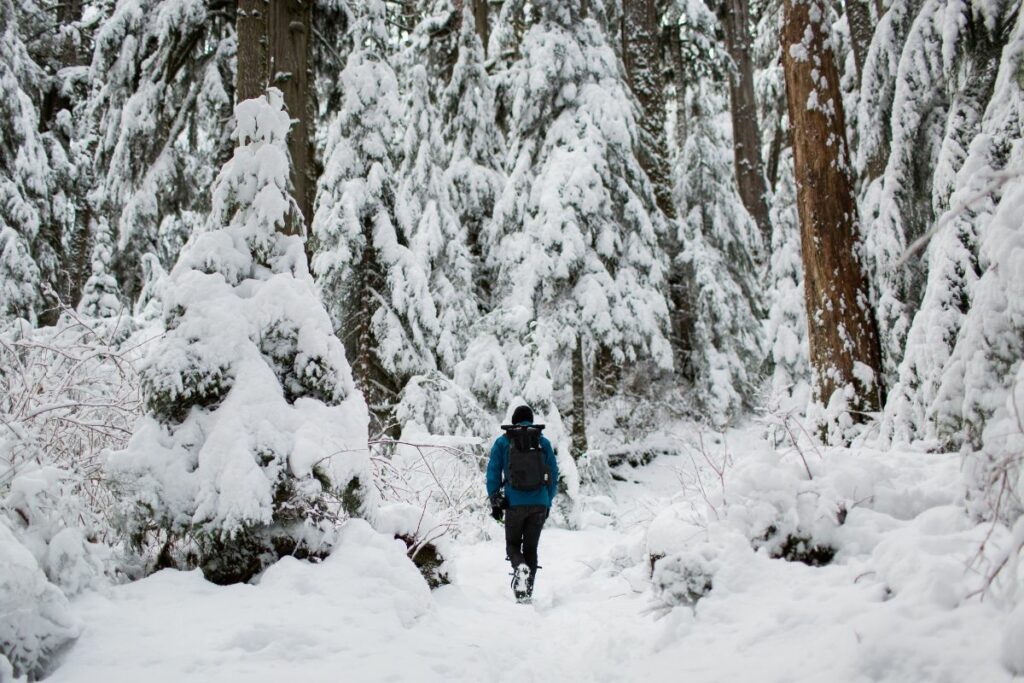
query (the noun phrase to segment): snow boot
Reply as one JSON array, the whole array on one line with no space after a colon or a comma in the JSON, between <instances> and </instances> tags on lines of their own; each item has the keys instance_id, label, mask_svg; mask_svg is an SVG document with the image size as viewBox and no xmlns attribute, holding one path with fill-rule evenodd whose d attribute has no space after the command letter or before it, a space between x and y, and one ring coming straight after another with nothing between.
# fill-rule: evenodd
<instances>
[{"instance_id":1,"label":"snow boot","mask_svg":"<svg viewBox=\"0 0 1024 683\"><path fill-rule=\"evenodd\" d=\"M513 574L512 585L513 592L517 602L522 603L529 601L532 587L532 578L530 569L526 564L521 564L515 570Z\"/></svg>"}]
</instances>

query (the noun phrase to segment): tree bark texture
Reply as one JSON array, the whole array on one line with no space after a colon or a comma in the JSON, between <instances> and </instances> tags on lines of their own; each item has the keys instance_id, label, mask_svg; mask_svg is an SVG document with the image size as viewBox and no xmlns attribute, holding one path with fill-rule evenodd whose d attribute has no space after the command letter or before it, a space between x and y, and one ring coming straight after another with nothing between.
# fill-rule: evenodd
<instances>
[{"instance_id":1,"label":"tree bark texture","mask_svg":"<svg viewBox=\"0 0 1024 683\"><path fill-rule=\"evenodd\" d=\"M373 327L373 319L387 290L386 280L377 250L373 245L375 217L372 213L361 217L364 246L361 255L354 264L342 287L344 304L338 335L345 348L346 356L350 361L355 384L363 394L370 411L372 436L388 435L397 439L399 426L394 422L392 412L398 390L392 377L382 365L376 352L380 344Z\"/></svg>"},{"instance_id":2,"label":"tree bark texture","mask_svg":"<svg viewBox=\"0 0 1024 683\"><path fill-rule=\"evenodd\" d=\"M876 322L868 304L867 285L859 258L860 243L838 74L823 17L827 16L824 0L786 0L782 42L783 63L794 154L798 212L800 220L811 362L814 369L816 397L826 404L835 391L854 386L853 410L860 411L879 410L884 399L879 338ZM865 382L865 368L875 373L873 382Z\"/></svg>"},{"instance_id":3,"label":"tree bark texture","mask_svg":"<svg viewBox=\"0 0 1024 683\"><path fill-rule=\"evenodd\" d=\"M474 14L475 26L482 43L485 57L487 56L488 45L490 32L489 29L489 7L488 0L472 0L472 10Z\"/></svg>"},{"instance_id":4,"label":"tree bark texture","mask_svg":"<svg viewBox=\"0 0 1024 683\"><path fill-rule=\"evenodd\" d=\"M763 162L761 156L761 139L754 88L754 69L753 65L748 0L719 0L716 11L724 33L726 49L732 62L729 72L730 109L733 132L734 162L738 188L741 200L760 230L766 249L770 249L771 239L771 227Z\"/></svg>"},{"instance_id":5,"label":"tree bark texture","mask_svg":"<svg viewBox=\"0 0 1024 683\"><path fill-rule=\"evenodd\" d=\"M858 87L861 82L864 65L873 34L874 28L870 8L866 0L846 0L845 5L847 20L849 28L856 70Z\"/></svg>"},{"instance_id":6,"label":"tree bark texture","mask_svg":"<svg viewBox=\"0 0 1024 683\"><path fill-rule=\"evenodd\" d=\"M666 149L664 86L662 51L660 45L660 16L657 0L624 0L621 24L622 57L629 84L640 105L640 126L642 136L638 158L653 185L656 202L663 213L673 219L677 214L671 195L670 167L664 153Z\"/></svg>"},{"instance_id":7,"label":"tree bark texture","mask_svg":"<svg viewBox=\"0 0 1024 683\"><path fill-rule=\"evenodd\" d=\"M312 141L313 137L311 62L313 0L238 0L237 12L238 59L237 94L238 102L260 96L272 85L282 91L287 109L294 122L289 133L292 191L302 215L290 221L288 232L302 235L311 221L316 179Z\"/></svg>"},{"instance_id":8,"label":"tree bark texture","mask_svg":"<svg viewBox=\"0 0 1024 683\"><path fill-rule=\"evenodd\" d=\"M572 357L573 418L571 440L571 453L573 458L578 460L588 449L586 433L585 369L582 339L578 334L576 344Z\"/></svg>"}]
</instances>

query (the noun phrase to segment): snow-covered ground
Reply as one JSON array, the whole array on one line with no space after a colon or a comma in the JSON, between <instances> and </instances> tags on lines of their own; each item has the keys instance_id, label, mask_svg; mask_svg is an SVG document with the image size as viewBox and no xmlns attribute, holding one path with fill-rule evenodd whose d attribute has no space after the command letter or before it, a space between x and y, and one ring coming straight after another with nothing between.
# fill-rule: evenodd
<instances>
[{"instance_id":1,"label":"snow-covered ground","mask_svg":"<svg viewBox=\"0 0 1024 683\"><path fill-rule=\"evenodd\" d=\"M492 540L455 545L454 583L431 592L404 555L404 546L381 536L360 520L348 523L335 555L317 565L286 559L271 567L256 585L214 586L196 572L163 571L142 581L80 596L72 605L87 627L50 682L175 681L604 681L1013 681L1000 662L1005 655L1007 616L996 601L970 597L970 558L987 529L970 523L961 506L942 499L959 473L951 455L888 454L893 469L884 473L892 490L875 489L875 504L849 510L835 563L816 568L722 542L712 591L695 605L667 608L652 589L646 552L651 521L684 503L678 494L693 461L683 456L662 456L644 468L621 468L629 480L615 484L617 518L607 527L545 530L534 605L518 605L512 600L499 526L492 526ZM878 468L883 457L859 456L853 467ZM828 479L825 460L809 463L819 481ZM736 496L742 496L742 467L737 470Z\"/></svg>"}]
</instances>

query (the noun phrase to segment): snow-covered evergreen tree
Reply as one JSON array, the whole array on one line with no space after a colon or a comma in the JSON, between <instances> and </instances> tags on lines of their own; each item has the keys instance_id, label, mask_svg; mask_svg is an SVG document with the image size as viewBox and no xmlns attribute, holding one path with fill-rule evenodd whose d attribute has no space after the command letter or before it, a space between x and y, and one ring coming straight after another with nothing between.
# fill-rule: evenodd
<instances>
[{"instance_id":1,"label":"snow-covered evergreen tree","mask_svg":"<svg viewBox=\"0 0 1024 683\"><path fill-rule=\"evenodd\" d=\"M86 315L94 317L111 317L120 314L123 309L119 296L118 283L111 270L114 253L113 243L108 224L100 217L99 225L93 226L90 232L93 238L90 276L84 285L78 309Z\"/></svg>"},{"instance_id":2,"label":"snow-covered evergreen tree","mask_svg":"<svg viewBox=\"0 0 1024 683\"><path fill-rule=\"evenodd\" d=\"M866 56L861 78L860 93L856 118L857 128L854 163L857 174L869 181L881 176L887 164L892 136L891 121L896 83L896 76L902 52L911 24L923 0L894 0L879 20Z\"/></svg>"},{"instance_id":3,"label":"snow-covered evergreen tree","mask_svg":"<svg viewBox=\"0 0 1024 683\"><path fill-rule=\"evenodd\" d=\"M658 240L666 229L666 221L655 204L652 186L637 160L638 130L636 107L607 36L613 18L606 3L569 1L533 3L539 18L523 37L519 58L502 77L511 115L509 138L509 179L495 208L495 219L483 237L491 246L487 264L495 284L495 307L526 306L538 334L551 336L540 347L557 383L567 377L570 356L581 342L586 361L605 353L615 367L649 358L660 368L672 367L671 351L666 336L668 310L662 289L664 263Z\"/></svg>"},{"instance_id":4,"label":"snow-covered evergreen tree","mask_svg":"<svg viewBox=\"0 0 1024 683\"><path fill-rule=\"evenodd\" d=\"M310 278L301 238L281 232L296 203L290 195L287 138L290 121L280 92L272 88L265 96L240 103L235 110L235 153L216 179L208 230L193 236L182 253L163 295L166 332L154 345L142 366L146 415L137 426L128 447L111 458L109 470L121 492L124 530L135 545L155 544L158 565L197 563L211 581L246 581L280 555L321 556L329 547L334 529L332 516L339 500L347 514L357 514L370 490L366 445L368 416L362 394L355 389L348 363Z\"/></svg>"},{"instance_id":5,"label":"snow-covered evergreen tree","mask_svg":"<svg viewBox=\"0 0 1024 683\"><path fill-rule=\"evenodd\" d=\"M771 285L769 310L766 325L767 340L772 368L770 401L783 413L803 414L811 398L812 381L807 334L806 306L803 285L803 268L799 220L796 211L796 191L793 172L791 147L781 153L779 180L775 190L772 209L773 241L770 262Z\"/></svg>"},{"instance_id":6,"label":"snow-covered evergreen tree","mask_svg":"<svg viewBox=\"0 0 1024 683\"><path fill-rule=\"evenodd\" d=\"M92 87L85 116L86 137L95 136L93 186L89 197L91 209L112 228L116 245L115 265L121 288L131 298L139 293L142 255L154 252L166 268L174 264L180 246L209 210L209 189L230 147L224 122L229 118L234 97L234 18L205 0L120 0L95 34L95 48L89 76Z\"/></svg>"},{"instance_id":7,"label":"snow-covered evergreen tree","mask_svg":"<svg viewBox=\"0 0 1024 683\"><path fill-rule=\"evenodd\" d=\"M722 427L752 404L764 355L759 318L763 317L763 305L755 262L762 249L759 231L741 202L730 165L731 144L721 126L728 109L723 93L697 82L687 91L684 101L687 108L676 115L685 117L686 138L681 140L676 167L675 199L680 211L679 260L692 287L689 365L692 369L696 403L715 427Z\"/></svg>"},{"instance_id":8,"label":"snow-covered evergreen tree","mask_svg":"<svg viewBox=\"0 0 1024 683\"><path fill-rule=\"evenodd\" d=\"M344 100L341 111L331 125L327 136L325 170L320 182L313 225L317 251L312 264L335 327L352 361L357 382L381 420L409 377L435 368L433 344L438 334L437 312L431 295L429 278L396 219L395 156L396 126L400 123L402 111L395 75L387 60L383 2L372 0L360 7L353 29L354 47L340 76Z\"/></svg>"},{"instance_id":9,"label":"snow-covered evergreen tree","mask_svg":"<svg viewBox=\"0 0 1024 683\"><path fill-rule=\"evenodd\" d=\"M472 12L463 11L459 30L458 55L450 80L442 95L443 138L449 146L450 155L444 177L448 200L458 216L472 261L476 297L485 307L490 305L491 282L483 267L486 254L498 246L484 241L486 235L491 234L486 228L493 214L494 207L503 187L502 160L504 156L503 138L496 124L494 90L485 68L483 46L477 32Z\"/></svg>"},{"instance_id":10,"label":"snow-covered evergreen tree","mask_svg":"<svg viewBox=\"0 0 1024 683\"><path fill-rule=\"evenodd\" d=\"M987 426L993 415L1005 410L1005 400L1010 394L1024 351L1021 332L1024 321L1020 310L1021 272L1019 258L1021 197L1020 178L1024 171L1020 163L1024 134L1024 100L1018 65L1024 57L1024 15L1019 15L1000 61L996 86L982 120L980 133L974 140L958 180L959 187L953 198L954 213L969 204L967 214L942 226L932 256L949 258L950 250L941 246L963 232L963 218L973 219L977 232L977 282L972 284L975 275L968 273L960 300L955 289L937 279L929 283L936 289L950 288L955 306L969 301L970 308L959 323L959 332L948 361L941 367L942 378L933 407L939 438L947 445L977 448L987 445ZM933 306L931 316L941 308ZM938 291L934 296L941 302Z\"/></svg>"},{"instance_id":11,"label":"snow-covered evergreen tree","mask_svg":"<svg viewBox=\"0 0 1024 683\"><path fill-rule=\"evenodd\" d=\"M917 312L928 275L926 261L916 258L900 261L907 246L923 233L946 208L956 177L992 92L1000 52L1013 11L1010 6L942 0L928 0L922 4L907 29L893 83L885 83L909 8L901 6L881 27L866 64L865 99L872 106L862 113L868 125L860 127L865 137L860 157L862 167L883 152L885 129L892 132L884 175L868 187L861 202L861 213L870 224L865 233L865 249L877 293L876 309L881 334L886 385L894 385L913 317ZM893 95L888 126L877 126L891 89Z\"/></svg>"},{"instance_id":12,"label":"snow-covered evergreen tree","mask_svg":"<svg viewBox=\"0 0 1024 683\"><path fill-rule=\"evenodd\" d=\"M437 329L431 345L440 368L448 373L463 356L467 333L479 314L472 279L473 267L465 232L444 188L444 168L449 155L441 136L440 121L430 93L426 67L419 63L410 69L403 143L396 206L396 218L401 232L405 237L412 253L418 257L422 267L429 275L429 286L437 314Z\"/></svg>"},{"instance_id":13,"label":"snow-covered evergreen tree","mask_svg":"<svg viewBox=\"0 0 1024 683\"><path fill-rule=\"evenodd\" d=\"M28 52L20 32L17 14L11 0L0 0L0 320L19 316L34 323L43 312L54 303L46 288L54 288L59 264L53 236L48 233L50 180L48 176L50 162L39 128L38 100L43 74Z\"/></svg>"}]
</instances>

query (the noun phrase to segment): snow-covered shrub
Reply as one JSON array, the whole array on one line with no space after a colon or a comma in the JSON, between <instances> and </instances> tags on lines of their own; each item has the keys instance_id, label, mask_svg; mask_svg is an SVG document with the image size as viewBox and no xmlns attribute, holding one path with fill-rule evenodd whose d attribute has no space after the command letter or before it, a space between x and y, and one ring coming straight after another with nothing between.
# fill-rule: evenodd
<instances>
[{"instance_id":1,"label":"snow-covered shrub","mask_svg":"<svg viewBox=\"0 0 1024 683\"><path fill-rule=\"evenodd\" d=\"M370 491L367 452L367 407L353 383L346 356L312 284L301 238L281 232L298 206L288 193L289 164L286 142L290 121L280 92L272 88L266 95L240 103L235 109L237 147L215 183L209 230L193 236L182 253L164 292L165 335L154 343L141 368L147 415L138 422L127 448L112 455L107 469L121 500L119 524L134 546L162 565L197 565L214 582L246 581L281 555L323 556L334 538L336 519L359 513Z\"/></svg>"},{"instance_id":2,"label":"snow-covered shrub","mask_svg":"<svg viewBox=\"0 0 1024 683\"><path fill-rule=\"evenodd\" d=\"M11 666L13 677L26 676L30 682L41 678L48 673L52 657L79 635L81 626L71 612L66 598L58 588L49 582L30 551L23 546L9 528L4 518L0 516L0 674L3 673L4 657Z\"/></svg>"},{"instance_id":3,"label":"snow-covered shrub","mask_svg":"<svg viewBox=\"0 0 1024 683\"><path fill-rule=\"evenodd\" d=\"M671 608L680 605L693 605L714 590L716 575L725 565L749 562L752 549L749 541L727 522L696 520L691 507L678 503L662 511L650 524L645 539L647 565L656 599L664 607Z\"/></svg>"},{"instance_id":4,"label":"snow-covered shrub","mask_svg":"<svg viewBox=\"0 0 1024 683\"><path fill-rule=\"evenodd\" d=\"M452 549L448 526L440 522L427 509L404 503L381 505L374 514L373 527L379 531L390 534L405 544L408 556L417 567L431 589L452 583L452 567L449 561Z\"/></svg>"},{"instance_id":5,"label":"snow-covered shrub","mask_svg":"<svg viewBox=\"0 0 1024 683\"><path fill-rule=\"evenodd\" d=\"M714 574L717 568L713 558L699 550L695 551L685 550L655 562L652 581L655 592L666 606L692 605L712 591Z\"/></svg>"},{"instance_id":6,"label":"snow-covered shrub","mask_svg":"<svg viewBox=\"0 0 1024 683\"><path fill-rule=\"evenodd\" d=\"M456 535L463 533L479 535L490 506L482 492L486 455L482 451L479 438L435 435L416 422L405 423L401 437L398 441L385 440L374 444L373 458L374 480L383 501L403 503L430 514L438 533Z\"/></svg>"},{"instance_id":7,"label":"snow-covered shrub","mask_svg":"<svg viewBox=\"0 0 1024 683\"><path fill-rule=\"evenodd\" d=\"M109 226L101 217L92 230L93 245L91 259L91 272L83 287L78 309L82 314L90 317L109 318L124 314L126 305L121 301L119 288L116 278L110 270L114 256L114 247Z\"/></svg>"},{"instance_id":8,"label":"snow-covered shrub","mask_svg":"<svg viewBox=\"0 0 1024 683\"><path fill-rule=\"evenodd\" d=\"M66 310L55 327L33 329L15 325L0 337L0 419L6 426L0 433L0 516L6 517L13 532L31 552L49 579L70 595L107 580L116 573L108 546L115 541L108 514L115 500L101 473L105 450L123 447L141 407L136 363L145 332L121 342L131 328L125 319L95 320Z\"/></svg>"},{"instance_id":9,"label":"snow-covered shrub","mask_svg":"<svg viewBox=\"0 0 1024 683\"><path fill-rule=\"evenodd\" d=\"M42 466L37 469L27 469L14 475L5 494L0 496L0 511L7 513L9 525L21 542L33 555L50 582L60 587L65 594L74 595L86 588L98 585L115 574L111 551L107 543L113 541L109 523L102 514L103 508L112 505L108 492L99 488L100 484L84 485L82 474L50 466ZM100 499L88 498L91 491Z\"/></svg>"}]
</instances>

